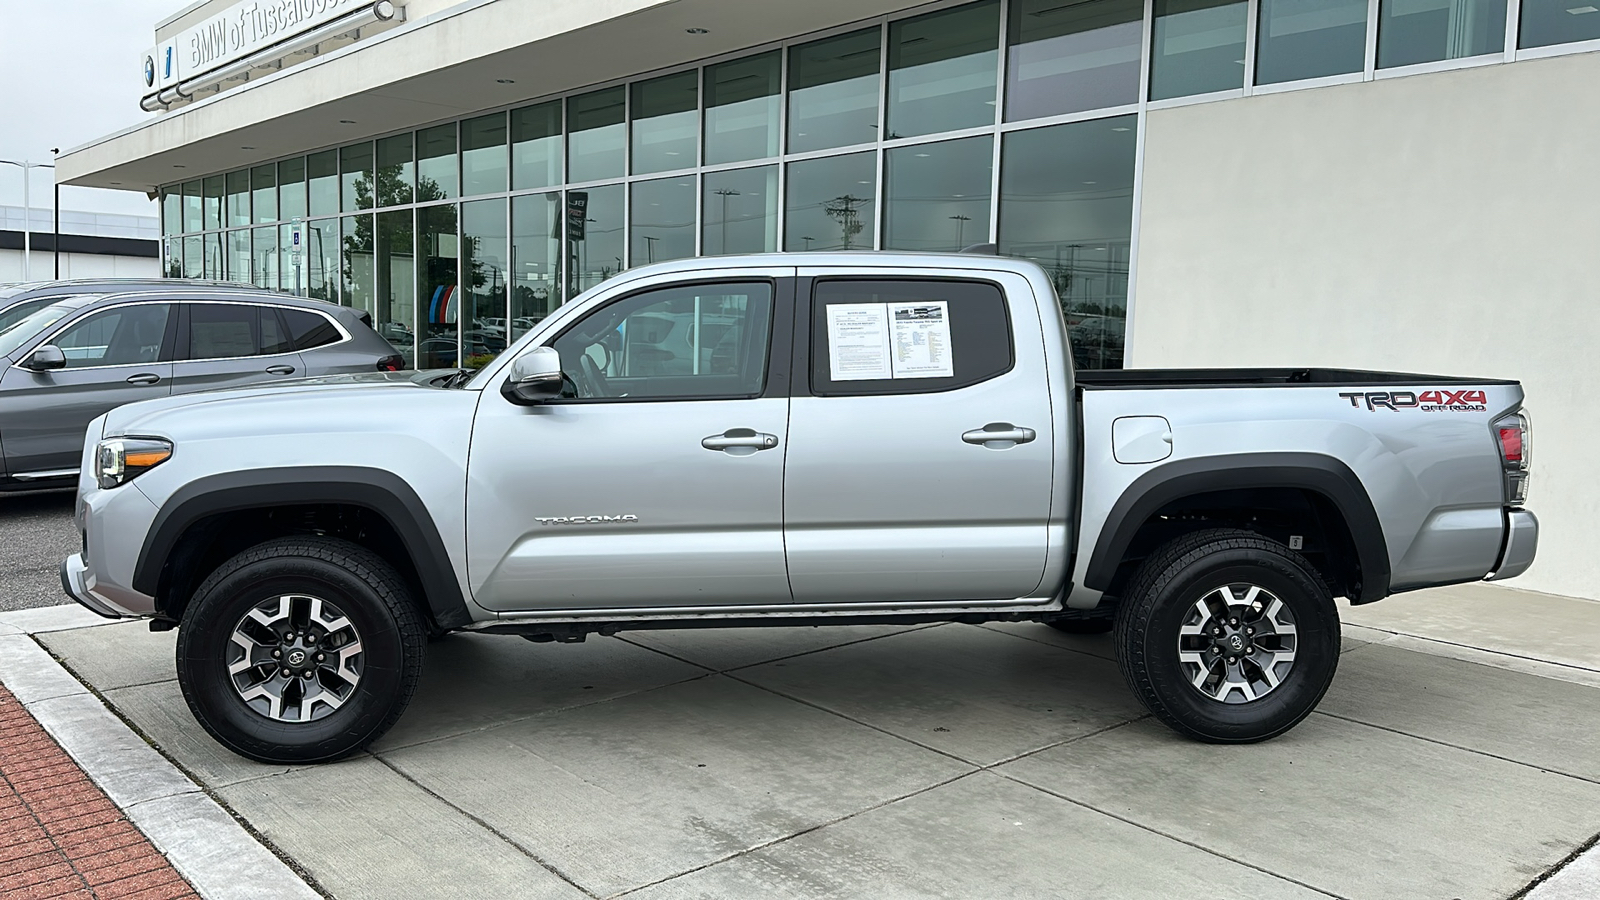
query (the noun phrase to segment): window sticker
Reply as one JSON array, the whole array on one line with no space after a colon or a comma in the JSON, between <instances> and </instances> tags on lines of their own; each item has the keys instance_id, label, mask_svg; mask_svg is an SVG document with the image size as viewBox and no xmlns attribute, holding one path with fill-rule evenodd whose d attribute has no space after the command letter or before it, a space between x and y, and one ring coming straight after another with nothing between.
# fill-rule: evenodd
<instances>
[{"instance_id":1,"label":"window sticker","mask_svg":"<svg viewBox=\"0 0 1600 900\"><path fill-rule=\"evenodd\" d=\"M947 301L922 301L886 304L893 321L893 378L930 378L954 376Z\"/></svg>"},{"instance_id":2,"label":"window sticker","mask_svg":"<svg viewBox=\"0 0 1600 900\"><path fill-rule=\"evenodd\" d=\"M888 303L832 304L826 307L831 381L841 381L954 377L948 301L912 301Z\"/></svg>"},{"instance_id":3,"label":"window sticker","mask_svg":"<svg viewBox=\"0 0 1600 900\"><path fill-rule=\"evenodd\" d=\"M836 382L892 378L890 336L887 303L865 303L860 304L833 304L826 307L831 380Z\"/></svg>"}]
</instances>

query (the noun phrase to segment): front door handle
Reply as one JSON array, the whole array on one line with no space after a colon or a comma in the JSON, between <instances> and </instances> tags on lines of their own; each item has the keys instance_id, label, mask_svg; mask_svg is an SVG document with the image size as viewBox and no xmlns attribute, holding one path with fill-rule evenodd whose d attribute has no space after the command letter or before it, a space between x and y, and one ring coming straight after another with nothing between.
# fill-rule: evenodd
<instances>
[{"instance_id":1,"label":"front door handle","mask_svg":"<svg viewBox=\"0 0 1600 900\"><path fill-rule=\"evenodd\" d=\"M991 449L1006 449L1017 444L1027 443L1036 439L1037 434L1033 429L1015 426L1009 423L989 423L979 429L970 430L962 434L962 440L970 444L981 445Z\"/></svg>"},{"instance_id":2,"label":"front door handle","mask_svg":"<svg viewBox=\"0 0 1600 900\"><path fill-rule=\"evenodd\" d=\"M129 384L144 386L154 385L160 382L161 378L158 374L152 373L141 373L129 376L126 380Z\"/></svg>"},{"instance_id":3,"label":"front door handle","mask_svg":"<svg viewBox=\"0 0 1600 900\"><path fill-rule=\"evenodd\" d=\"M778 446L778 439L775 435L757 432L746 428L729 429L724 434L705 437L701 442L704 448L717 451L724 451L732 455L746 455L762 450L772 449Z\"/></svg>"},{"instance_id":4,"label":"front door handle","mask_svg":"<svg viewBox=\"0 0 1600 900\"><path fill-rule=\"evenodd\" d=\"M265 371L270 374L279 375L289 375L295 373L295 367L290 365L275 365L267 368Z\"/></svg>"}]
</instances>

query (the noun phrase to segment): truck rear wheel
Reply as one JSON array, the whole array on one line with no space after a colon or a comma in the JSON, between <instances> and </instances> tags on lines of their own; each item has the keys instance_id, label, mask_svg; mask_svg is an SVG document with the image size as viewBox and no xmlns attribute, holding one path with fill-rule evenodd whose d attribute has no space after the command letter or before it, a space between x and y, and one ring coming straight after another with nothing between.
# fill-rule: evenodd
<instances>
[{"instance_id":1,"label":"truck rear wheel","mask_svg":"<svg viewBox=\"0 0 1600 900\"><path fill-rule=\"evenodd\" d=\"M1143 705L1169 727L1192 738L1215 743L1248 743L1272 738L1292 728L1313 710L1330 685L1337 666L1340 642L1338 615L1330 591L1314 568L1300 554L1251 532L1232 529L1210 529L1183 536L1161 547L1140 566L1119 606L1114 637L1123 674Z\"/></svg>"},{"instance_id":2,"label":"truck rear wheel","mask_svg":"<svg viewBox=\"0 0 1600 900\"><path fill-rule=\"evenodd\" d=\"M428 631L400 576L382 559L353 542L310 536L278 539L245 550L220 566L201 584L182 617L177 648L177 674L185 699L198 722L219 742L243 756L270 763L306 763L337 759L367 745L388 730L405 710L420 676Z\"/></svg>"}]
</instances>

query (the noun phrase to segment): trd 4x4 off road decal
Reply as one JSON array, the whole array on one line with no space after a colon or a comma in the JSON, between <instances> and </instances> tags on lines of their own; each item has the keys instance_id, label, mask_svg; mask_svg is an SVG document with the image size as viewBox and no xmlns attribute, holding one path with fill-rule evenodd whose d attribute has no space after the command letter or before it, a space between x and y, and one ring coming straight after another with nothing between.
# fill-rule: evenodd
<instances>
[{"instance_id":1,"label":"trd 4x4 off road decal","mask_svg":"<svg viewBox=\"0 0 1600 900\"><path fill-rule=\"evenodd\" d=\"M1426 412L1446 411L1459 412L1487 412L1485 391L1466 389L1455 391L1444 389L1431 389L1417 393L1408 391L1352 392L1340 392L1339 397L1348 399L1353 407L1360 408L1364 403L1367 410L1372 411L1379 408L1395 411L1414 408Z\"/></svg>"}]
</instances>

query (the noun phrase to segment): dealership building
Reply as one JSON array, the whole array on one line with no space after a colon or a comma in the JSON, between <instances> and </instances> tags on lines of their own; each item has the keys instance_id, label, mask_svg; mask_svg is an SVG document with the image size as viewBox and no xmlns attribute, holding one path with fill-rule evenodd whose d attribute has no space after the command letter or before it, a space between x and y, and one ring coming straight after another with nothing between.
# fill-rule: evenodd
<instances>
[{"instance_id":1,"label":"dealership building","mask_svg":"<svg viewBox=\"0 0 1600 900\"><path fill-rule=\"evenodd\" d=\"M1600 599L1600 472L1591 449L1600 439L1600 347L1600 8L1586 0L990 0L909 5L901 0L605 0L205 0L157 23L150 52L128 62L151 118L58 157L60 182L147 192L161 201L161 263L170 275L233 279L362 307L418 366L440 365L499 348L575 294L629 267L686 256L781 250L878 249L952 251L983 243L1042 264L1059 291L1080 367L1314 365L1515 378L1525 383L1537 444L1531 503L1544 525L1538 563L1514 586Z\"/></svg>"}]
</instances>

